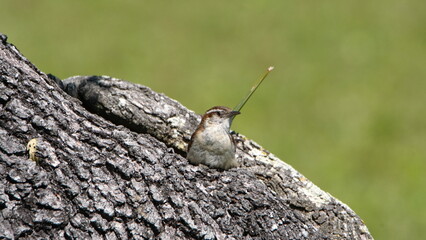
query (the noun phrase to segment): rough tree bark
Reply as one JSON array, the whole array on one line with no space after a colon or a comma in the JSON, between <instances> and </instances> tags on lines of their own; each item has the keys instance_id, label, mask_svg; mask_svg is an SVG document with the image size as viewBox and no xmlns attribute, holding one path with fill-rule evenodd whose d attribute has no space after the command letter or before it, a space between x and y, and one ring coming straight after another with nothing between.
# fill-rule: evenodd
<instances>
[{"instance_id":1,"label":"rough tree bark","mask_svg":"<svg viewBox=\"0 0 426 240\"><path fill-rule=\"evenodd\" d=\"M193 166L184 159L186 145L199 120L198 116L175 101L146 87L107 77L74 77L61 82L43 73L27 60L12 44L8 43L5 34L0 36L0 239L224 239L373 239L363 221L347 206L321 190L295 170L255 143L238 134L234 134L238 141L238 159L242 166L226 171L220 171L202 166ZM36 137L36 157L31 160L26 149L27 143Z\"/></svg>"}]
</instances>

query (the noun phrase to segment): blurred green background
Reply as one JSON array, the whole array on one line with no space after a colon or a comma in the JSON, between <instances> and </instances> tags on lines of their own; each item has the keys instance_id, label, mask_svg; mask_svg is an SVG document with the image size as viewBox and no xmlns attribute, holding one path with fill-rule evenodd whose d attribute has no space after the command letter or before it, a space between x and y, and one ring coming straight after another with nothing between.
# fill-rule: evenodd
<instances>
[{"instance_id":1,"label":"blurred green background","mask_svg":"<svg viewBox=\"0 0 426 240\"><path fill-rule=\"evenodd\" d=\"M294 167L324 190L346 203L360 215L376 239L420 239L426 237L426 107L426 0L296 1L197 1L75 0L71 1L37 0L0 0L0 32L5 33L24 55L43 71L64 78L75 75L107 75L146 85L175 99L200 114L214 105L235 106L267 67L273 64L276 68L243 109L243 113L234 122L233 129L253 139Z\"/></svg>"}]
</instances>

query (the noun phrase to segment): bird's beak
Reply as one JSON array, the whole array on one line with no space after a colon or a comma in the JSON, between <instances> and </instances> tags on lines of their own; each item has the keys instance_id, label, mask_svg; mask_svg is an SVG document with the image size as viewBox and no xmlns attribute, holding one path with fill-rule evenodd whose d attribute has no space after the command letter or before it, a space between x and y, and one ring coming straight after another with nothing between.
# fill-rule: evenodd
<instances>
[{"instance_id":1,"label":"bird's beak","mask_svg":"<svg viewBox=\"0 0 426 240\"><path fill-rule=\"evenodd\" d=\"M240 113L239 111L232 111L228 113L228 117L232 119L237 115L241 114Z\"/></svg>"}]
</instances>

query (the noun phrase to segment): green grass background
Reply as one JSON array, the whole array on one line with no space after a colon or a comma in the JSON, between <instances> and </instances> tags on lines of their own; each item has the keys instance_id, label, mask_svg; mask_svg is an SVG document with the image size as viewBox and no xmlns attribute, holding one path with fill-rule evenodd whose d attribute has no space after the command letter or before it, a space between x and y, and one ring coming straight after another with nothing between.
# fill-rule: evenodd
<instances>
[{"instance_id":1,"label":"green grass background","mask_svg":"<svg viewBox=\"0 0 426 240\"><path fill-rule=\"evenodd\" d=\"M175 99L200 114L214 105L235 106L255 81L270 64L276 67L234 122L233 129L253 139L290 164L324 190L346 203L360 215L376 239L422 239L426 234L426 107L426 0L294 1L197 1L75 0L71 1L37 0L0 0L0 29L20 51L43 71L64 78L75 75L108 75L146 85Z\"/></svg>"}]
</instances>

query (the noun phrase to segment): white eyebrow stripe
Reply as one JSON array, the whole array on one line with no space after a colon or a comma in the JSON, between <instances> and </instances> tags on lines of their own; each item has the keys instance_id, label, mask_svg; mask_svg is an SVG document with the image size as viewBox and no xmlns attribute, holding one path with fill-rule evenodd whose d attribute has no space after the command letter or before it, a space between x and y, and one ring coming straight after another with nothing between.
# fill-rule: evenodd
<instances>
[{"instance_id":1,"label":"white eyebrow stripe","mask_svg":"<svg viewBox=\"0 0 426 240\"><path fill-rule=\"evenodd\" d=\"M204 114L208 114L214 112L219 112L224 110L214 109L212 109L208 111Z\"/></svg>"},{"instance_id":2,"label":"white eyebrow stripe","mask_svg":"<svg viewBox=\"0 0 426 240\"><path fill-rule=\"evenodd\" d=\"M211 109L204 114L207 114L215 112L225 112L226 110L219 108L213 108L215 109Z\"/></svg>"}]
</instances>

